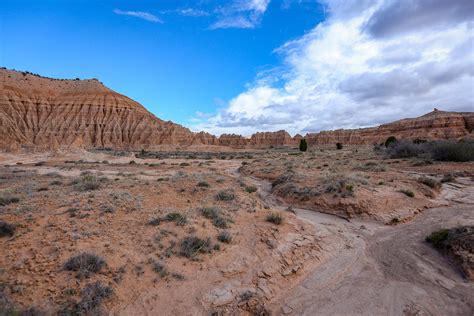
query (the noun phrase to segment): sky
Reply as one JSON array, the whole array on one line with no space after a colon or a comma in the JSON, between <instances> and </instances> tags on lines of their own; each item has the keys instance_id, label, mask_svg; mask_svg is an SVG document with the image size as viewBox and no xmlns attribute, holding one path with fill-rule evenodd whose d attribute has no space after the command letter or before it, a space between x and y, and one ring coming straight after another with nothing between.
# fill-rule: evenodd
<instances>
[{"instance_id":1,"label":"sky","mask_svg":"<svg viewBox=\"0 0 474 316\"><path fill-rule=\"evenodd\" d=\"M110 88L139 102L161 119L174 121L196 131L204 130L214 134L231 133L249 135L257 131L273 131L284 129L292 134L334 129L372 126L402 118L419 116L436 108L455 111L474 111L474 0L194 0L136 0L130 1L94 0L0 0L0 66L58 78L97 78Z\"/></svg>"}]
</instances>

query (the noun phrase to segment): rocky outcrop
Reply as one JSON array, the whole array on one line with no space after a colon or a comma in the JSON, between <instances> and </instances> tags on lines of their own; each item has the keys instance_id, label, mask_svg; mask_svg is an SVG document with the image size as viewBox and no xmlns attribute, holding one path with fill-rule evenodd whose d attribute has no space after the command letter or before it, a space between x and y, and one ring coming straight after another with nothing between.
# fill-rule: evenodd
<instances>
[{"instance_id":1,"label":"rocky outcrop","mask_svg":"<svg viewBox=\"0 0 474 316\"><path fill-rule=\"evenodd\" d=\"M0 69L0 149L15 150L22 148L45 150L60 148L107 148L136 150L158 148L163 145L179 147L207 145L245 148L296 147L303 136L299 135L292 137L285 131L255 133L249 138L234 134L224 134L218 137L205 132L194 133L182 126L169 121L160 120L138 103L125 96L111 90L95 79L85 80L61 80L42 77L31 73ZM349 144L372 144L384 142L386 138L393 135L399 139L458 139L466 137L473 137L474 121L474 113L445 112L436 110L418 118L402 120L371 128L328 131L304 135L310 145L326 145L338 143Z\"/></svg>"},{"instance_id":2,"label":"rocky outcrop","mask_svg":"<svg viewBox=\"0 0 474 316\"><path fill-rule=\"evenodd\" d=\"M460 138L473 138L474 116L474 112L447 112L436 110L417 118L405 119L381 125L377 127L347 130L324 131L317 133L310 133L306 135L309 145L320 145L340 143L356 145L359 144L378 144L383 142L390 136L394 136L398 139L407 139L412 140L416 139L433 140L462 139Z\"/></svg>"}]
</instances>

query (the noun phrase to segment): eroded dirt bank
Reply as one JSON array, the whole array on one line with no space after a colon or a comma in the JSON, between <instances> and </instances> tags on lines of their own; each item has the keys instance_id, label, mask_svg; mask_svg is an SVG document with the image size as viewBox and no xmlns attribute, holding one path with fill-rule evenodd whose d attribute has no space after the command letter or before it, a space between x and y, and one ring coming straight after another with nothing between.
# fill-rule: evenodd
<instances>
[{"instance_id":1,"label":"eroded dirt bank","mask_svg":"<svg viewBox=\"0 0 474 316\"><path fill-rule=\"evenodd\" d=\"M451 227L462 224L467 225L474 223L474 183L468 179L459 179L458 183L445 186L440 198L441 202L449 202L450 205L427 210L409 223L393 226L383 226L377 223L370 223L353 220L349 222L336 217L302 209L296 209L298 216L314 224L324 243L322 247L331 256L313 271L297 286L272 302L271 309L277 314L306 315L471 315L474 311L474 284L466 280L458 269L445 258L424 242L424 238L431 232L442 227Z\"/></svg>"}]
</instances>

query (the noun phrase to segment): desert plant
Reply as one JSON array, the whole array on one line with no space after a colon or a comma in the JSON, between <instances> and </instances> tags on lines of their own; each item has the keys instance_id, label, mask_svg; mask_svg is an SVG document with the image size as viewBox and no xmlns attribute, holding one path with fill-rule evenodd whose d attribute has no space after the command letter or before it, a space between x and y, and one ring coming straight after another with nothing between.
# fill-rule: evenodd
<instances>
[{"instance_id":1,"label":"desert plant","mask_svg":"<svg viewBox=\"0 0 474 316\"><path fill-rule=\"evenodd\" d=\"M427 236L425 240L429 243L434 244L432 245L436 248L442 248L444 243L448 238L449 234L449 230L447 229L440 229L440 230L432 232L429 236Z\"/></svg>"},{"instance_id":2,"label":"desert plant","mask_svg":"<svg viewBox=\"0 0 474 316\"><path fill-rule=\"evenodd\" d=\"M338 142L337 144L336 142L336 147L339 151L340 150L343 148L343 144Z\"/></svg>"},{"instance_id":3,"label":"desert plant","mask_svg":"<svg viewBox=\"0 0 474 316\"><path fill-rule=\"evenodd\" d=\"M182 214L178 212L172 212L165 215L164 220L168 221L172 222L171 221L176 223L176 225L181 226L185 225L187 223L187 219L186 215Z\"/></svg>"},{"instance_id":4,"label":"desert plant","mask_svg":"<svg viewBox=\"0 0 474 316\"><path fill-rule=\"evenodd\" d=\"M393 144L396 144L398 141L396 137L394 136L389 136L384 143L385 147L387 147L387 148Z\"/></svg>"},{"instance_id":5,"label":"desert plant","mask_svg":"<svg viewBox=\"0 0 474 316\"><path fill-rule=\"evenodd\" d=\"M99 315L104 314L100 309L102 302L113 294L112 288L103 285L99 281L94 283L86 285L81 292L81 298L79 302L69 302L59 310L57 314L62 316L79 315Z\"/></svg>"},{"instance_id":6,"label":"desert plant","mask_svg":"<svg viewBox=\"0 0 474 316\"><path fill-rule=\"evenodd\" d=\"M391 144L387 149L386 153L389 158L404 158L419 157L426 153L423 144L415 144L411 142L407 141L398 141Z\"/></svg>"},{"instance_id":7,"label":"desert plant","mask_svg":"<svg viewBox=\"0 0 474 316\"><path fill-rule=\"evenodd\" d=\"M81 191L89 191L96 190L100 188L100 180L95 176L91 174L87 174L80 177L80 178L75 181L75 186L76 190Z\"/></svg>"},{"instance_id":8,"label":"desert plant","mask_svg":"<svg viewBox=\"0 0 474 316\"><path fill-rule=\"evenodd\" d=\"M306 139L304 138L303 137L300 141L299 148L299 150L303 152L307 151L308 146L307 143Z\"/></svg>"},{"instance_id":9,"label":"desert plant","mask_svg":"<svg viewBox=\"0 0 474 316\"><path fill-rule=\"evenodd\" d=\"M221 216L221 213L219 209L212 207L204 207L206 208L201 208L200 211L204 217L205 217L212 220L214 226L218 227L219 228L228 228L228 220Z\"/></svg>"},{"instance_id":10,"label":"desert plant","mask_svg":"<svg viewBox=\"0 0 474 316\"><path fill-rule=\"evenodd\" d=\"M158 273L162 278L167 276L169 273L166 268L161 262L155 261L152 264L152 268L154 272Z\"/></svg>"},{"instance_id":11,"label":"desert plant","mask_svg":"<svg viewBox=\"0 0 474 316\"><path fill-rule=\"evenodd\" d=\"M267 215L266 220L266 221L274 224L279 225L283 223L283 216L279 213L271 213Z\"/></svg>"},{"instance_id":12,"label":"desert plant","mask_svg":"<svg viewBox=\"0 0 474 316\"><path fill-rule=\"evenodd\" d=\"M85 252L78 255L72 257L65 262L64 267L65 270L76 271L79 278L85 277L86 278L90 276L91 274L99 272L106 264L105 260L98 256L90 253Z\"/></svg>"},{"instance_id":13,"label":"desert plant","mask_svg":"<svg viewBox=\"0 0 474 316\"><path fill-rule=\"evenodd\" d=\"M15 231L15 226L6 222L2 221L0 221L0 237L13 236Z\"/></svg>"},{"instance_id":14,"label":"desert plant","mask_svg":"<svg viewBox=\"0 0 474 316\"><path fill-rule=\"evenodd\" d=\"M431 153L432 159L439 161L446 161L461 162L474 161L474 141L455 142L445 141L440 141L436 142L432 142L427 145Z\"/></svg>"},{"instance_id":15,"label":"desert plant","mask_svg":"<svg viewBox=\"0 0 474 316\"><path fill-rule=\"evenodd\" d=\"M218 240L223 243L230 243L232 241L232 237L230 233L227 231L223 231L219 233L217 237Z\"/></svg>"},{"instance_id":16,"label":"desert plant","mask_svg":"<svg viewBox=\"0 0 474 316\"><path fill-rule=\"evenodd\" d=\"M245 189L246 192L251 193L255 192L257 191L257 187L255 186L246 186Z\"/></svg>"},{"instance_id":17,"label":"desert plant","mask_svg":"<svg viewBox=\"0 0 474 316\"><path fill-rule=\"evenodd\" d=\"M419 182L422 183L427 186L434 189L438 189L442 186L440 182L433 178L431 178L423 176L418 179Z\"/></svg>"},{"instance_id":18,"label":"desert plant","mask_svg":"<svg viewBox=\"0 0 474 316\"><path fill-rule=\"evenodd\" d=\"M197 184L198 187L208 187L210 186L208 182L204 181L199 181Z\"/></svg>"},{"instance_id":19,"label":"desert plant","mask_svg":"<svg viewBox=\"0 0 474 316\"><path fill-rule=\"evenodd\" d=\"M409 197L413 198L415 195L413 191L407 189L403 189L399 191Z\"/></svg>"},{"instance_id":20,"label":"desert plant","mask_svg":"<svg viewBox=\"0 0 474 316\"><path fill-rule=\"evenodd\" d=\"M181 241L180 248L180 255L181 255L187 258L194 258L197 254L210 252L212 248L211 246L211 242L210 238L202 239L196 236L187 236Z\"/></svg>"},{"instance_id":21,"label":"desert plant","mask_svg":"<svg viewBox=\"0 0 474 316\"><path fill-rule=\"evenodd\" d=\"M219 194L216 195L216 199L220 201L231 201L235 199L235 194L230 190L223 190L217 193Z\"/></svg>"},{"instance_id":22,"label":"desert plant","mask_svg":"<svg viewBox=\"0 0 474 316\"><path fill-rule=\"evenodd\" d=\"M2 193L4 194L0 195L0 206L3 206L14 203L18 203L19 202L19 198L18 197L7 193Z\"/></svg>"}]
</instances>

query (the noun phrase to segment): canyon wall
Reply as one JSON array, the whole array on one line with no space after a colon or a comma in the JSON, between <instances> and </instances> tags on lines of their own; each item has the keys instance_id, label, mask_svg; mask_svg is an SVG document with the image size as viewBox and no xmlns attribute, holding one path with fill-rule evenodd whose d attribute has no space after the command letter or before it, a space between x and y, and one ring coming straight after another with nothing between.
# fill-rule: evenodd
<instances>
[{"instance_id":1,"label":"canyon wall","mask_svg":"<svg viewBox=\"0 0 474 316\"><path fill-rule=\"evenodd\" d=\"M384 142L386 138L393 135L399 139L458 139L473 136L474 120L474 113L445 112L436 110L420 117L412 119L406 119L370 128L347 130L326 131L291 137L286 131L256 133L249 138L233 134L224 134L218 137L205 132L194 133L182 126L169 121L160 120L138 103L125 96L111 90L95 79L85 80L61 80L43 77L29 73L0 69L0 149L11 150L22 148L37 150L49 150L59 148L109 148L126 150L155 149L160 148L164 145L179 148L204 145L243 148L297 147L301 138L305 137L310 145L332 145L338 142L345 144L372 144Z\"/></svg>"}]
</instances>

